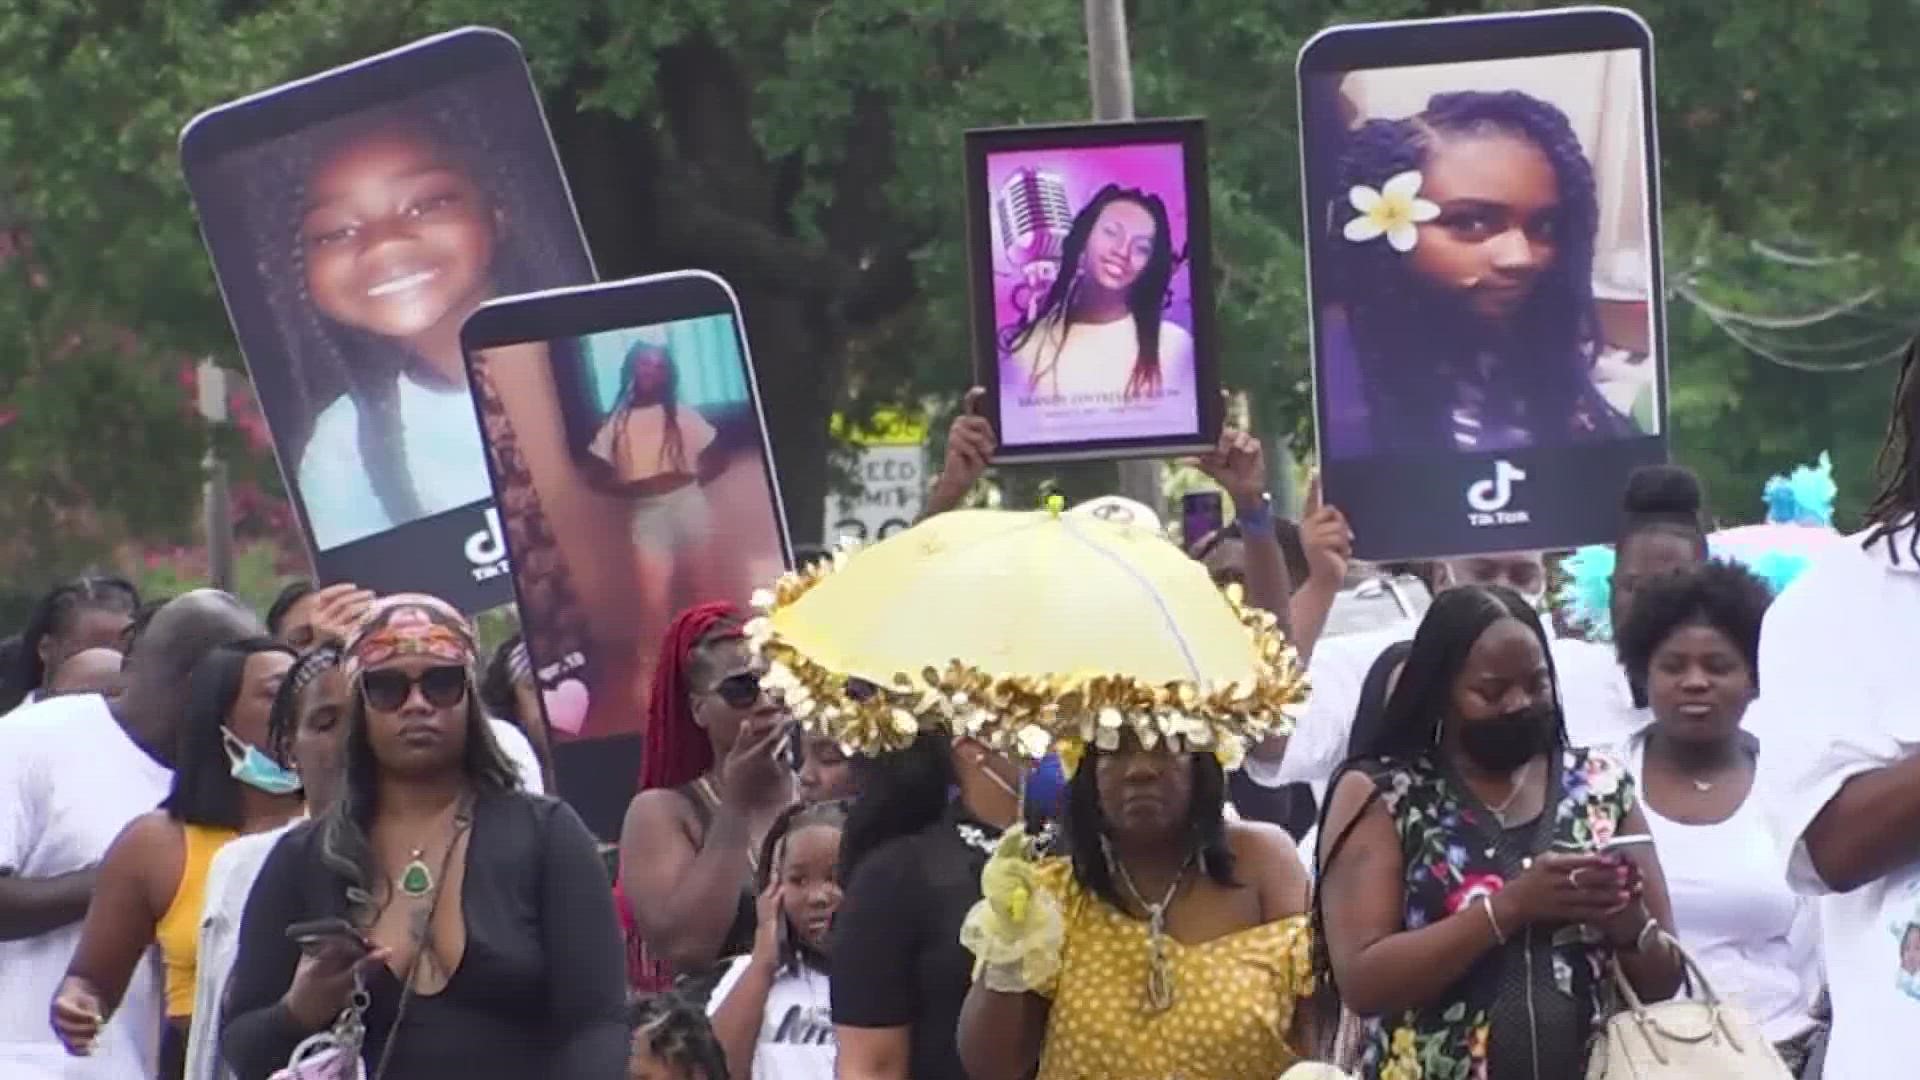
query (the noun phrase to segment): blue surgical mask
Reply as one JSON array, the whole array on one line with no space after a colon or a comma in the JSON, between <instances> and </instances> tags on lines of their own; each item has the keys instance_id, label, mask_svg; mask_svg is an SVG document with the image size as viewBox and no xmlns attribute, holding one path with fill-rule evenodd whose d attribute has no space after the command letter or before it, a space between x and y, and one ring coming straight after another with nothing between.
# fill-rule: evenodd
<instances>
[{"instance_id":1,"label":"blue surgical mask","mask_svg":"<svg viewBox=\"0 0 1920 1080\"><path fill-rule=\"evenodd\" d=\"M1024 781L1026 804L1044 820L1058 819L1064 808L1064 800L1068 782L1063 765L1056 753L1048 753L1027 774Z\"/></svg>"},{"instance_id":2,"label":"blue surgical mask","mask_svg":"<svg viewBox=\"0 0 1920 1080\"><path fill-rule=\"evenodd\" d=\"M256 748L240 739L230 730L223 726L222 733L224 747L230 762L230 775L240 782L270 795L288 795L301 791L302 783L297 774L283 766Z\"/></svg>"}]
</instances>

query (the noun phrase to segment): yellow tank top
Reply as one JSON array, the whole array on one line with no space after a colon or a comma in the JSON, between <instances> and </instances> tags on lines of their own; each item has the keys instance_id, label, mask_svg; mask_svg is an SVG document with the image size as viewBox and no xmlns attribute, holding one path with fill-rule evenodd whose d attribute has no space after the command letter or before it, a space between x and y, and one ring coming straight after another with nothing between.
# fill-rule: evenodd
<instances>
[{"instance_id":1,"label":"yellow tank top","mask_svg":"<svg viewBox=\"0 0 1920 1080\"><path fill-rule=\"evenodd\" d=\"M218 851L239 834L228 828L185 824L184 829L185 853L180 880L171 904L156 927L156 939L161 949L165 973L164 987L167 1018L172 1019L188 1018L192 1015L196 984L196 959L199 929L203 920L206 884L211 862Z\"/></svg>"}]
</instances>

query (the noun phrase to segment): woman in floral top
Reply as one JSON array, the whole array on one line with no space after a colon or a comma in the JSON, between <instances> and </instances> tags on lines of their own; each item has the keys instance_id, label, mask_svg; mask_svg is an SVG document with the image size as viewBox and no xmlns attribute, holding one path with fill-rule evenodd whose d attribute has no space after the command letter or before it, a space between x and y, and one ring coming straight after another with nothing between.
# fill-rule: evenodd
<instances>
[{"instance_id":1,"label":"woman in floral top","mask_svg":"<svg viewBox=\"0 0 1920 1080\"><path fill-rule=\"evenodd\" d=\"M1536 613L1516 594L1501 587L1470 586L1444 592L1426 615L1389 702L1383 727L1335 778L1322 825L1316 917L1317 968L1367 1027L1360 1069L1365 1080L1556 1080L1584 1075L1588 1039L1612 1005L1607 965L1616 958L1638 993L1651 1002L1672 996L1681 982L1680 962L1662 938L1673 926L1663 878L1651 844L1632 844L1607 852L1610 839L1647 833L1631 777L1608 755L1567 746L1547 640Z\"/></svg>"}]
</instances>

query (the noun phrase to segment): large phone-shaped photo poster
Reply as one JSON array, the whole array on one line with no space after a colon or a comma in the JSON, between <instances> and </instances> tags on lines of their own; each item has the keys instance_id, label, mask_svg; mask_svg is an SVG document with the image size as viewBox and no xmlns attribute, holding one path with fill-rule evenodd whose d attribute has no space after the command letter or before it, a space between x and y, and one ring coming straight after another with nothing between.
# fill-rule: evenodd
<instances>
[{"instance_id":1,"label":"large phone-shaped photo poster","mask_svg":"<svg viewBox=\"0 0 1920 1080\"><path fill-rule=\"evenodd\" d=\"M734 295L722 280L706 273L684 272L500 300L480 309L462 335L509 551L524 635L553 735L561 789L597 831L615 833L633 786L656 655L667 624L682 608L716 599L747 606L755 589L774 583L790 563L790 546L748 346Z\"/></svg>"},{"instance_id":2,"label":"large phone-shaped photo poster","mask_svg":"<svg viewBox=\"0 0 1920 1080\"><path fill-rule=\"evenodd\" d=\"M1636 15L1616 9L1584 8L1537 13L1342 27L1323 32L1304 46L1298 64L1318 441L1325 494L1351 520L1362 557L1390 559L1567 547L1608 540L1617 532L1618 496L1633 468L1666 459L1666 367L1651 33Z\"/></svg>"},{"instance_id":3,"label":"large phone-shaped photo poster","mask_svg":"<svg viewBox=\"0 0 1920 1080\"><path fill-rule=\"evenodd\" d=\"M378 592L429 591L472 613L510 600L504 548L459 345L459 328L474 310L493 297L593 281L593 268L527 65L514 39L493 30L467 28L217 107L193 120L182 134L183 165L225 303L270 429L282 474L322 582L351 581Z\"/></svg>"},{"instance_id":4,"label":"large phone-shaped photo poster","mask_svg":"<svg viewBox=\"0 0 1920 1080\"><path fill-rule=\"evenodd\" d=\"M998 433L997 462L1027 462L1134 456L1168 456L1210 448L1217 439L1222 414L1213 333L1205 129L1198 119L975 130L966 134L969 263L974 345L979 384L989 388L984 411Z\"/></svg>"}]
</instances>

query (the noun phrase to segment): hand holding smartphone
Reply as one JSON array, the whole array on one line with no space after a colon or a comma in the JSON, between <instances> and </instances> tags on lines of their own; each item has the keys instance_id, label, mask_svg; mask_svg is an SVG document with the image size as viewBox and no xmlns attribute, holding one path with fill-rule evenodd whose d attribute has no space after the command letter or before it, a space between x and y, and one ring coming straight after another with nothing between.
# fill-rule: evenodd
<instances>
[{"instance_id":1,"label":"hand holding smartphone","mask_svg":"<svg viewBox=\"0 0 1920 1080\"><path fill-rule=\"evenodd\" d=\"M1224 527L1224 506L1221 493L1216 491L1189 492L1182 497L1182 543L1190 553L1201 540L1215 534Z\"/></svg>"},{"instance_id":2,"label":"hand holding smartphone","mask_svg":"<svg viewBox=\"0 0 1920 1080\"><path fill-rule=\"evenodd\" d=\"M286 936L309 955L318 955L331 951L357 959L371 952L371 945L362 934L343 918L324 918L291 924L286 931Z\"/></svg>"},{"instance_id":3,"label":"hand holding smartphone","mask_svg":"<svg viewBox=\"0 0 1920 1080\"><path fill-rule=\"evenodd\" d=\"M1639 850L1651 850L1655 840L1650 834L1625 834L1615 836L1599 846L1600 852L1626 870L1628 888L1637 894L1644 879L1634 853Z\"/></svg>"}]
</instances>

